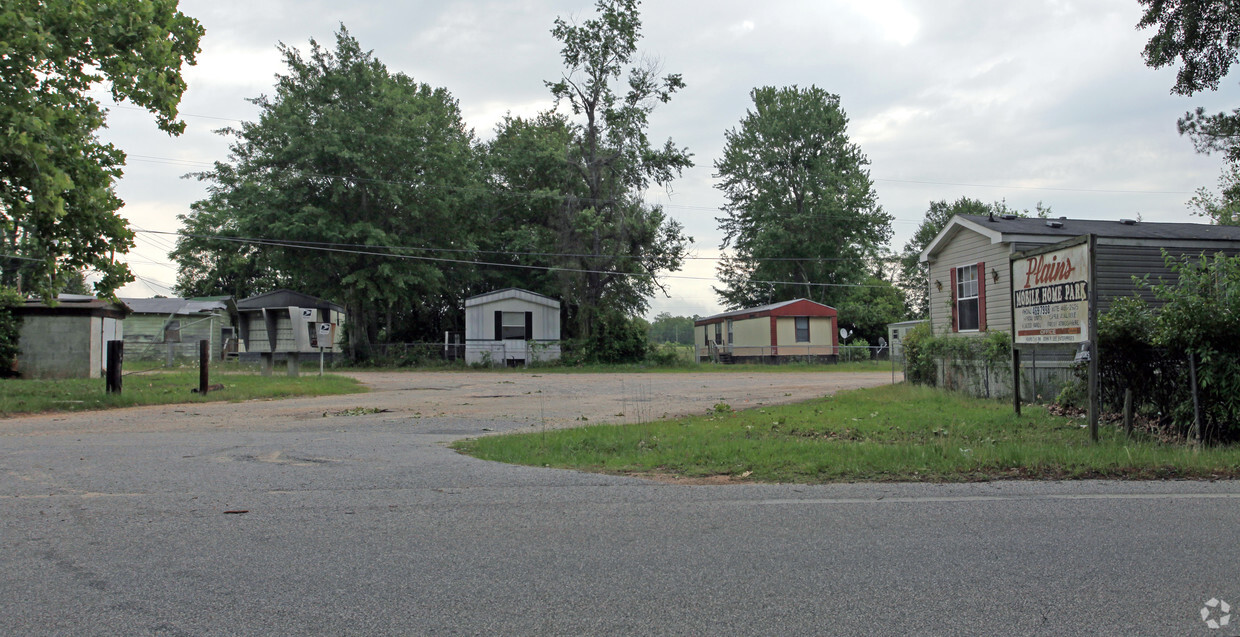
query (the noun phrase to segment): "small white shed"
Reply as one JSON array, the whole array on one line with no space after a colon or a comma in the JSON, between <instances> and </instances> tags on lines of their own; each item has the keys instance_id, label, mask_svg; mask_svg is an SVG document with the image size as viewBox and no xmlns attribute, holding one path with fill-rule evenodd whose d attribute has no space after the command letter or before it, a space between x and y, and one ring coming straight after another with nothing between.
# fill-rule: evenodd
<instances>
[{"instance_id":1,"label":"small white shed","mask_svg":"<svg viewBox=\"0 0 1240 637\"><path fill-rule=\"evenodd\" d=\"M466 317L465 356L467 363L489 363L497 365L527 365L531 362L555 360L560 357L561 326L560 321L560 301L519 288L509 288L467 298L465 302Z\"/></svg>"}]
</instances>

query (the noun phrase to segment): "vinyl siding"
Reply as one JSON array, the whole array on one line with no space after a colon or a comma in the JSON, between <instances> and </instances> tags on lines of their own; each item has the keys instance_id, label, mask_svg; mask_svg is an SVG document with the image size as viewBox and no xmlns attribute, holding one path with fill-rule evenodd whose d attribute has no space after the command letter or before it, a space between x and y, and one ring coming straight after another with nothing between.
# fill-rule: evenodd
<instances>
[{"instance_id":1,"label":"vinyl siding","mask_svg":"<svg viewBox=\"0 0 1240 637\"><path fill-rule=\"evenodd\" d=\"M992 244L988 238L968 230L963 230L935 257L929 261L929 317L935 334L952 334L951 293L951 272L953 268L985 262L985 272L979 272L979 280L984 281L986 302L986 329L1009 331L1011 322L1010 244ZM936 280L941 282L943 287L941 291L933 284ZM998 282L992 277L992 272L998 272ZM977 332L964 332L963 336Z\"/></svg>"}]
</instances>

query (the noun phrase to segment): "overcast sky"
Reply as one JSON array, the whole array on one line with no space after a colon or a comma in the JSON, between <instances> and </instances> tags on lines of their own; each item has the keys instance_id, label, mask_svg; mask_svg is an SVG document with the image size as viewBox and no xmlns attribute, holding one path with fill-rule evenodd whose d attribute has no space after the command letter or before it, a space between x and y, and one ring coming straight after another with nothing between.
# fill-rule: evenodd
<instances>
[{"instance_id":1,"label":"overcast sky","mask_svg":"<svg viewBox=\"0 0 1240 637\"><path fill-rule=\"evenodd\" d=\"M1141 12L1136 0L952 1L838 0L746 2L650 1L642 5L644 54L660 59L666 72L681 73L688 87L652 115L651 140L671 139L693 152L696 165L669 188L650 191L648 200L665 206L695 240L694 259L668 283L672 297L652 299L650 313L709 314L721 311L710 285L721 236L715 218L723 199L714 188L713 163L721 151L724 131L737 126L749 105L753 86L816 85L838 95L850 119L849 135L868 157L880 204L895 217L893 249L899 251L920 222L930 201L966 196L1031 209L1041 200L1057 217L1189 221L1185 203L1199 186L1215 187L1222 159L1194 154L1190 141L1176 134L1176 119L1197 104L1217 112L1240 105L1236 82L1229 78L1218 92L1187 98L1170 95L1174 69L1152 70L1143 64L1141 50L1150 33L1135 30ZM212 131L256 116L257 110L244 99L271 92L274 75L282 71L277 41L304 49L311 37L331 48L340 22L391 70L451 91L478 138L489 139L502 114L531 115L552 105L542 81L560 77L559 43L548 33L556 16L591 18L594 6L585 0L554 0L421 2L270 0L182 0L181 9L206 28L198 65L185 71L189 88L180 106L188 131L175 139L157 131L149 114L125 105L112 108L105 137L130 154L118 191L126 205L122 213L137 230L174 231L190 203L205 196L202 184L180 176L226 158L227 141ZM176 271L167 258L173 238L141 232L128 261L139 280L123 289L120 296L170 295Z\"/></svg>"}]
</instances>

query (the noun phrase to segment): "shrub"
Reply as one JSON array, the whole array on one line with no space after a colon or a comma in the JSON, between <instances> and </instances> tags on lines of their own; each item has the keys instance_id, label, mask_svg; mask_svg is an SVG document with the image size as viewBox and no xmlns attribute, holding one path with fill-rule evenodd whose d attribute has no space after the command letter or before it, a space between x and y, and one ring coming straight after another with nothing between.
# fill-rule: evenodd
<instances>
[{"instance_id":1,"label":"shrub","mask_svg":"<svg viewBox=\"0 0 1240 637\"><path fill-rule=\"evenodd\" d=\"M870 359L869 343L864 339L857 339L847 346L840 346L839 351L840 351L839 358L840 362L846 362L865 361Z\"/></svg>"},{"instance_id":2,"label":"shrub","mask_svg":"<svg viewBox=\"0 0 1240 637\"><path fill-rule=\"evenodd\" d=\"M905 379L913 383L935 386L937 380L935 363L934 358L928 348L929 341L934 338L929 323L923 323L916 326L905 335L902 346L902 350L905 362Z\"/></svg>"},{"instance_id":3,"label":"shrub","mask_svg":"<svg viewBox=\"0 0 1240 637\"><path fill-rule=\"evenodd\" d=\"M0 286L0 378L15 376L17 358L20 352L19 346L21 318L14 310L23 303L21 295L15 290L7 287Z\"/></svg>"}]
</instances>

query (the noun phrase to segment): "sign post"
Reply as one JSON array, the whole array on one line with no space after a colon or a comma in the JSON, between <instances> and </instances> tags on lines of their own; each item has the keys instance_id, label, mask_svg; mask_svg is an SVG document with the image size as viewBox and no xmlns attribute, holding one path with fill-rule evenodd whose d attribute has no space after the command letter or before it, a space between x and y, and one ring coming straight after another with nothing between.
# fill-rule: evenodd
<instances>
[{"instance_id":1,"label":"sign post","mask_svg":"<svg viewBox=\"0 0 1240 637\"><path fill-rule=\"evenodd\" d=\"M1087 346L1089 358L1090 430L1092 439L1097 441L1097 365L1096 320L1097 298L1095 279L1094 248L1096 241L1093 235L1085 235L1056 244L1013 254L1011 259L1013 343L1015 361L1020 359L1016 348L1021 345ZM1019 393L1019 367L1013 364L1014 385Z\"/></svg>"},{"instance_id":2,"label":"sign post","mask_svg":"<svg viewBox=\"0 0 1240 637\"><path fill-rule=\"evenodd\" d=\"M324 342L329 348L334 342L334 325L329 322L316 323L315 329L312 333L312 345L317 346L320 356L319 364L320 362L319 376L322 377L324 370Z\"/></svg>"}]
</instances>

